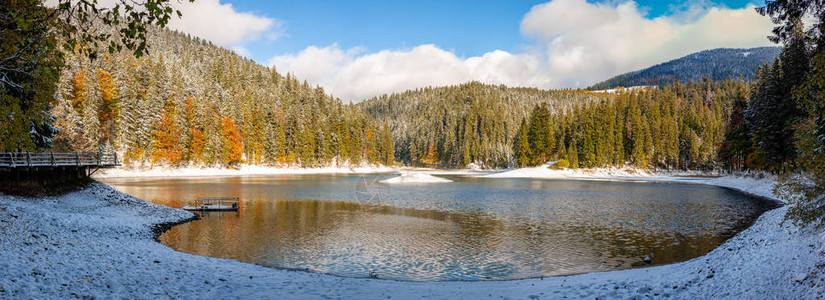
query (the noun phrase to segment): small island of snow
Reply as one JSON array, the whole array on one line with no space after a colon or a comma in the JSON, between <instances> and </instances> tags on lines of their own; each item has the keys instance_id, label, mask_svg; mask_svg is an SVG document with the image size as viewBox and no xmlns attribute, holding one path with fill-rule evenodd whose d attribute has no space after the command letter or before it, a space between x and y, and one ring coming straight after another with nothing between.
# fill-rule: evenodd
<instances>
[{"instance_id":1,"label":"small island of snow","mask_svg":"<svg viewBox=\"0 0 825 300\"><path fill-rule=\"evenodd\" d=\"M452 182L452 180L447 179L438 177L425 173L412 173L404 172L399 176L380 181L382 183L392 184L415 183L441 183Z\"/></svg>"}]
</instances>

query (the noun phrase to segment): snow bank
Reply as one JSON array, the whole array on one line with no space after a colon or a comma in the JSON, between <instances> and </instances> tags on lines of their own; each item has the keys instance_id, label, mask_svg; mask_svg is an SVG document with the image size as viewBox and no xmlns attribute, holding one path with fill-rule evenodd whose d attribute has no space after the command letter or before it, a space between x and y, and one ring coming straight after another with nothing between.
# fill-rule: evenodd
<instances>
[{"instance_id":1,"label":"snow bank","mask_svg":"<svg viewBox=\"0 0 825 300\"><path fill-rule=\"evenodd\" d=\"M172 168L130 169L121 168L102 170L92 177L99 178L124 177L186 177L209 176L228 176L251 175L275 175L298 174L355 174L378 173L392 172L396 169L382 166L364 166L348 168L342 167L298 168L289 168L273 167L250 165L243 165L236 169L222 168L202 168L194 167Z\"/></svg>"},{"instance_id":2,"label":"snow bank","mask_svg":"<svg viewBox=\"0 0 825 300\"><path fill-rule=\"evenodd\" d=\"M583 169L551 169L545 165L540 167L515 169L477 176L485 178L525 178L548 179L605 180L647 181L658 182L672 182L702 184L724 187L754 195L775 200L782 203L786 203L785 199L777 199L773 192L776 182L776 178L769 174L732 175L724 176L710 176L704 173L693 171L678 172L653 171L631 168L605 168Z\"/></svg>"},{"instance_id":3,"label":"snow bank","mask_svg":"<svg viewBox=\"0 0 825 300\"><path fill-rule=\"evenodd\" d=\"M545 166L530 168L523 168L505 171L481 176L487 178L532 178L555 179L568 178L573 174L566 170L552 170Z\"/></svg>"},{"instance_id":4,"label":"snow bank","mask_svg":"<svg viewBox=\"0 0 825 300\"><path fill-rule=\"evenodd\" d=\"M787 206L764 213L753 225L706 255L683 263L611 272L508 281L448 282L404 282L358 278L344 278L315 273L275 269L236 261L199 256L178 252L155 241L153 230L159 224L183 221L191 217L191 213L146 202L118 192L105 185L97 183L83 190L58 197L28 198L0 195L0 298L62 298L260 298L431 299L492 299L623 298L672 297L682 299L730 298L737 299L787 298L800 299L820 299L825 297L825 280L820 266L825 263L825 237L819 232L802 230L789 224L780 227ZM710 179L721 185L749 189L760 185L745 178Z\"/></svg>"},{"instance_id":5,"label":"snow bank","mask_svg":"<svg viewBox=\"0 0 825 300\"><path fill-rule=\"evenodd\" d=\"M624 179L628 180L637 179L641 180L650 179L665 179L670 177L663 174L651 174L644 170L631 168L608 168L586 169L551 169L549 163L538 167L507 170L482 176L486 178L529 178L552 179L602 179L619 180Z\"/></svg>"},{"instance_id":6,"label":"snow bank","mask_svg":"<svg viewBox=\"0 0 825 300\"><path fill-rule=\"evenodd\" d=\"M443 183L452 182L452 180L447 179L434 176L427 173L421 173L401 172L403 173L399 176L380 181L381 183L394 184L422 183Z\"/></svg>"},{"instance_id":7,"label":"snow bank","mask_svg":"<svg viewBox=\"0 0 825 300\"><path fill-rule=\"evenodd\" d=\"M761 174L758 177L754 176L727 176L712 178L705 178L694 180L699 183L723 187L729 188L750 194L762 197L773 199L786 204L786 199L777 198L773 192L776 183L776 179L773 175Z\"/></svg>"}]
</instances>

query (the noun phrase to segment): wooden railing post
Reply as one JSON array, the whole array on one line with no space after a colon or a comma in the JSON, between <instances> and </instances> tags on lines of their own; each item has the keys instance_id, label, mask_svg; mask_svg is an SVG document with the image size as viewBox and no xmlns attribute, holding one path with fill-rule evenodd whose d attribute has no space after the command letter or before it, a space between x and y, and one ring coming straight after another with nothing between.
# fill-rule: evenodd
<instances>
[{"instance_id":1,"label":"wooden railing post","mask_svg":"<svg viewBox=\"0 0 825 300\"><path fill-rule=\"evenodd\" d=\"M14 155L13 153L9 153L10 161L11 161L11 165L12 167L16 167L16 164L14 159Z\"/></svg>"},{"instance_id":2,"label":"wooden railing post","mask_svg":"<svg viewBox=\"0 0 825 300\"><path fill-rule=\"evenodd\" d=\"M51 161L52 166L56 166L56 162L55 158L54 153L53 151L50 151Z\"/></svg>"},{"instance_id":3,"label":"wooden railing post","mask_svg":"<svg viewBox=\"0 0 825 300\"><path fill-rule=\"evenodd\" d=\"M26 154L27 162L27 164L30 168L32 165L31 156L30 152L27 151Z\"/></svg>"},{"instance_id":4,"label":"wooden railing post","mask_svg":"<svg viewBox=\"0 0 825 300\"><path fill-rule=\"evenodd\" d=\"M76 154L76 165L78 166L82 165L80 163L80 159L79 152L74 153Z\"/></svg>"}]
</instances>

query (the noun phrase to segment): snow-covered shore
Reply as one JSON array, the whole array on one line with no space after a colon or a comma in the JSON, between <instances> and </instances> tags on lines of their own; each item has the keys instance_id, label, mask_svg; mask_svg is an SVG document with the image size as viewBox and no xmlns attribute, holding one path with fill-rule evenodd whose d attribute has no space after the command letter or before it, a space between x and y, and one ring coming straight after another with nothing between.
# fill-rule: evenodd
<instances>
[{"instance_id":1,"label":"snow-covered shore","mask_svg":"<svg viewBox=\"0 0 825 300\"><path fill-rule=\"evenodd\" d=\"M3 195L0 199L0 298L245 298L312 299L320 298L395 299L441 298L446 299L522 299L660 297L667 296L684 299L723 298L746 299L779 298L810 299L824 297L825 235L818 231L804 230L788 225L780 226L787 206L764 213L753 225L706 255L683 263L611 272L509 281L454 282L403 282L375 279L344 278L307 272L282 270L229 260L192 255L176 251L155 241L153 232L160 224L179 222L192 217L191 213L154 204L120 193L103 184L96 183L83 190L58 197L26 198ZM692 182L718 185L766 196L764 187L771 180L737 177L695 178Z\"/></svg>"},{"instance_id":2,"label":"snow-covered shore","mask_svg":"<svg viewBox=\"0 0 825 300\"><path fill-rule=\"evenodd\" d=\"M583 169L552 169L547 165L535 167L505 170L484 175L481 177L490 178L529 178L552 179L581 179L604 180L634 180L657 181L671 181L681 177L697 177L707 175L707 174L696 172L673 172L659 171L653 172L645 170L632 168L605 168Z\"/></svg>"},{"instance_id":3,"label":"snow-covered shore","mask_svg":"<svg viewBox=\"0 0 825 300\"><path fill-rule=\"evenodd\" d=\"M676 171L672 172L664 171L651 171L627 168L566 169L551 169L545 165L537 167L516 169L477 175L483 178L518 178L551 179L597 180L624 181L674 182L703 184L723 187L785 203L783 199L777 199L773 193L773 188L777 180L769 174L755 174L751 176L710 176L704 173L693 171Z\"/></svg>"},{"instance_id":4,"label":"snow-covered shore","mask_svg":"<svg viewBox=\"0 0 825 300\"><path fill-rule=\"evenodd\" d=\"M314 168L286 167L274 167L250 165L242 165L233 169L228 168L206 167L189 167L175 168L161 167L146 169L132 169L120 168L103 170L93 175L94 178L135 177L188 177L211 176L266 175L318 174L361 174L393 172L397 169L384 166L361 166L345 167L333 166Z\"/></svg>"}]
</instances>

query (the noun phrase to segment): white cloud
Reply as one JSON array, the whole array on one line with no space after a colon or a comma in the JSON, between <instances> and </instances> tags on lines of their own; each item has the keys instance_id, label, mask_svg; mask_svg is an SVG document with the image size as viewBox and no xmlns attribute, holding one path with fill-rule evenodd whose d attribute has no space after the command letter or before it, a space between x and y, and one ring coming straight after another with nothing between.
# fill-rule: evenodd
<instances>
[{"instance_id":1,"label":"white cloud","mask_svg":"<svg viewBox=\"0 0 825 300\"><path fill-rule=\"evenodd\" d=\"M327 47L321 48L314 46L307 47L296 55L291 54L274 57L268 60L267 65L272 66L276 66L279 70L283 70L294 73L299 78L304 79L314 83L321 83L330 81L341 68L352 61L356 55L363 50L359 48L355 48L345 51L339 48L336 43Z\"/></svg>"},{"instance_id":2,"label":"white cloud","mask_svg":"<svg viewBox=\"0 0 825 300\"><path fill-rule=\"evenodd\" d=\"M651 19L632 1L615 4L595 4L580 0L555 0L534 6L522 19L520 32L534 42L523 54L497 50L473 57L458 57L454 52L441 49L431 44L422 45L409 49L385 50L369 53L360 48L342 49L335 44L322 48L311 46L296 54L282 55L269 59L268 64L282 71L292 72L298 77L323 86L330 92L343 99L356 101L377 95L421 87L457 84L473 80L494 84L546 88L583 87L616 74L630 71L705 49L721 47L752 47L770 45L766 37L773 26L769 20L755 13L752 6L737 10L708 7L700 2L695 6L682 9L671 15Z\"/></svg>"},{"instance_id":3,"label":"white cloud","mask_svg":"<svg viewBox=\"0 0 825 300\"><path fill-rule=\"evenodd\" d=\"M296 55L276 56L267 63L281 71L292 72L299 78L324 86L328 91L345 100L360 100L385 93L402 91L419 87L458 84L473 80L478 80L494 84L545 86L550 84L542 74L541 62L528 55L514 55L504 51L494 51L478 57L460 58L452 52L441 49L431 44L423 45L411 49L397 50L385 50L375 53L361 55L363 49L357 48L343 50L335 44L322 48L311 46Z\"/></svg>"},{"instance_id":4,"label":"white cloud","mask_svg":"<svg viewBox=\"0 0 825 300\"><path fill-rule=\"evenodd\" d=\"M167 28L189 34L210 41L219 46L225 47L243 56L251 56L247 48L240 46L246 43L263 40L268 41L273 41L285 35L284 21L257 15L249 12L239 12L229 3L223 4L218 0L198 0L194 2L173 0L169 2L173 8L181 12L183 18L178 18L174 12L167 25ZM122 5L124 0L98 0L96 4L97 8L112 8L116 5ZM59 0L45 0L44 5L52 7L57 6ZM143 10L139 6L137 10Z\"/></svg>"},{"instance_id":5,"label":"white cloud","mask_svg":"<svg viewBox=\"0 0 825 300\"><path fill-rule=\"evenodd\" d=\"M283 21L256 15L248 12L239 12L229 3L221 4L219 0L199 0L192 3L185 1L172 1L174 7L182 12L183 18L172 17L167 27L171 29L191 34L210 41L221 46L231 46L246 42L264 39L274 40L284 35Z\"/></svg>"}]
</instances>

